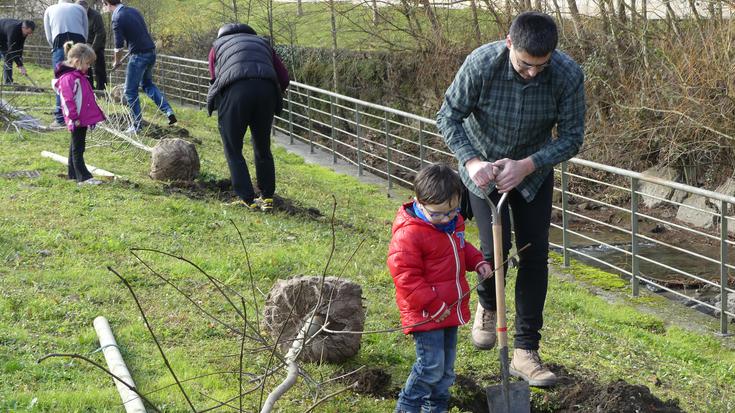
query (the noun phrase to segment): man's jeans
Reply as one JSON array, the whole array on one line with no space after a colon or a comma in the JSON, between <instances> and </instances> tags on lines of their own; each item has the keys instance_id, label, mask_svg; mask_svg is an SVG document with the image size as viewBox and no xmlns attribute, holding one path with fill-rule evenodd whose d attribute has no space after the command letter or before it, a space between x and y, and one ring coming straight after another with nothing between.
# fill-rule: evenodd
<instances>
[{"instance_id":1,"label":"man's jeans","mask_svg":"<svg viewBox=\"0 0 735 413\"><path fill-rule=\"evenodd\" d=\"M65 57L63 48L52 48L52 54L51 58L52 62L52 70L56 69L57 64L63 61ZM54 115L56 122L62 125L65 124L61 107L60 96L56 93L56 105Z\"/></svg>"},{"instance_id":2,"label":"man's jeans","mask_svg":"<svg viewBox=\"0 0 735 413\"><path fill-rule=\"evenodd\" d=\"M413 413L436 413L448 411L448 404L450 395L449 388L455 381L454 365L456 357L457 327L447 328L429 331L412 333L415 343L416 359L411 372L399 396L395 411Z\"/></svg>"},{"instance_id":3,"label":"man's jeans","mask_svg":"<svg viewBox=\"0 0 735 413\"><path fill-rule=\"evenodd\" d=\"M0 58L3 59L3 80L5 84L12 84L13 82L12 62L8 62L8 53L0 51Z\"/></svg>"},{"instance_id":4,"label":"man's jeans","mask_svg":"<svg viewBox=\"0 0 735 413\"><path fill-rule=\"evenodd\" d=\"M141 108L139 98L139 86L150 97L159 109L167 116L173 114L173 110L158 88L154 85L152 77L153 68L156 60L156 52L146 52L148 53L131 54L127 67L125 86L125 96L133 116L135 129L139 129L142 117Z\"/></svg>"}]
</instances>

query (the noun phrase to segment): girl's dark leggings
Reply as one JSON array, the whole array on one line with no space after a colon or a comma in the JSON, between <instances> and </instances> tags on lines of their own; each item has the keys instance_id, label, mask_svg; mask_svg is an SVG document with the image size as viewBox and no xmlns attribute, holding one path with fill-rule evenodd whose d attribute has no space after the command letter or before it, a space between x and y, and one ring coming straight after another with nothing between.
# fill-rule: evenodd
<instances>
[{"instance_id":1,"label":"girl's dark leggings","mask_svg":"<svg viewBox=\"0 0 735 413\"><path fill-rule=\"evenodd\" d=\"M86 167L83 155L85 150L87 127L77 127L71 134L68 164L68 175L69 179L73 179L80 182L90 179L92 175Z\"/></svg>"}]
</instances>

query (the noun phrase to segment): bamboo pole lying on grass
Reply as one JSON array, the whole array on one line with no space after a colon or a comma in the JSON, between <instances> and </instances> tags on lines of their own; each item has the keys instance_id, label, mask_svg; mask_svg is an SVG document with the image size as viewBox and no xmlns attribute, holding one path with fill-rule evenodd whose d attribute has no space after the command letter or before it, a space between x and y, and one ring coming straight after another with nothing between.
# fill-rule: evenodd
<instances>
[{"instance_id":1,"label":"bamboo pole lying on grass","mask_svg":"<svg viewBox=\"0 0 735 413\"><path fill-rule=\"evenodd\" d=\"M94 327L99 339L100 345L109 369L113 374L122 379L131 387L135 388L134 382L124 361L120 352L113 334L106 318L102 316L98 316L93 323ZM120 381L113 379L122 400L127 413L147 413L142 400L134 391Z\"/></svg>"}]
</instances>

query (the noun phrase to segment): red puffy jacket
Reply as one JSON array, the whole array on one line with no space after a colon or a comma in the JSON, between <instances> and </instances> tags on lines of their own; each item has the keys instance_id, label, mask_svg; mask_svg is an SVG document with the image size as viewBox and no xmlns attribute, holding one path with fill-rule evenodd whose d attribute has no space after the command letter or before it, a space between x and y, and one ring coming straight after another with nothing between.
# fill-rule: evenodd
<instances>
[{"instance_id":1,"label":"red puffy jacket","mask_svg":"<svg viewBox=\"0 0 735 413\"><path fill-rule=\"evenodd\" d=\"M475 269L483 262L483 256L477 249L464 239L464 223L462 217L458 217L455 232L451 234L440 231L429 223L406 212L413 209L413 201L400 207L392 228L392 237L389 248L387 263L396 288L396 301L400 312L402 325L406 334L418 331L427 331L466 324L470 320L469 293L457 304L459 297L470 290L465 275L466 268ZM441 322L428 321L442 314L451 305L452 314Z\"/></svg>"}]
</instances>

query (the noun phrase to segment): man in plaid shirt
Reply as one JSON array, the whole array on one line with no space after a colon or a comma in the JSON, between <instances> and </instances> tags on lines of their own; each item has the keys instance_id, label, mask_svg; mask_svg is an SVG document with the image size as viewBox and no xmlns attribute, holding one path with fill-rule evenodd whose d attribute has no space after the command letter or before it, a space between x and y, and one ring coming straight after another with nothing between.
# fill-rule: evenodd
<instances>
[{"instance_id":1,"label":"man in plaid shirt","mask_svg":"<svg viewBox=\"0 0 735 413\"><path fill-rule=\"evenodd\" d=\"M460 176L470 192L470 203L479 228L482 248L487 259L492 259L493 247L490 209L483 199L486 193L497 204L501 194L507 192L512 215L517 248L530 244L520 255L516 285L516 331L510 373L536 386L554 385L557 377L541 363L538 353L548 281L548 241L553 188L553 165L575 156L583 142L585 114L584 77L581 68L570 57L556 49L558 38L557 28L551 16L537 12L526 12L515 17L506 40L486 44L473 51L466 59L446 93L443 104L437 115L437 124L449 148L458 160ZM496 305L494 284L491 280L481 284L477 290L479 301L472 330L472 342L480 349L492 349L495 344ZM509 208L504 208L502 214L504 253L506 258L511 247ZM552 131L556 126L556 137L552 139Z\"/></svg>"}]
</instances>

